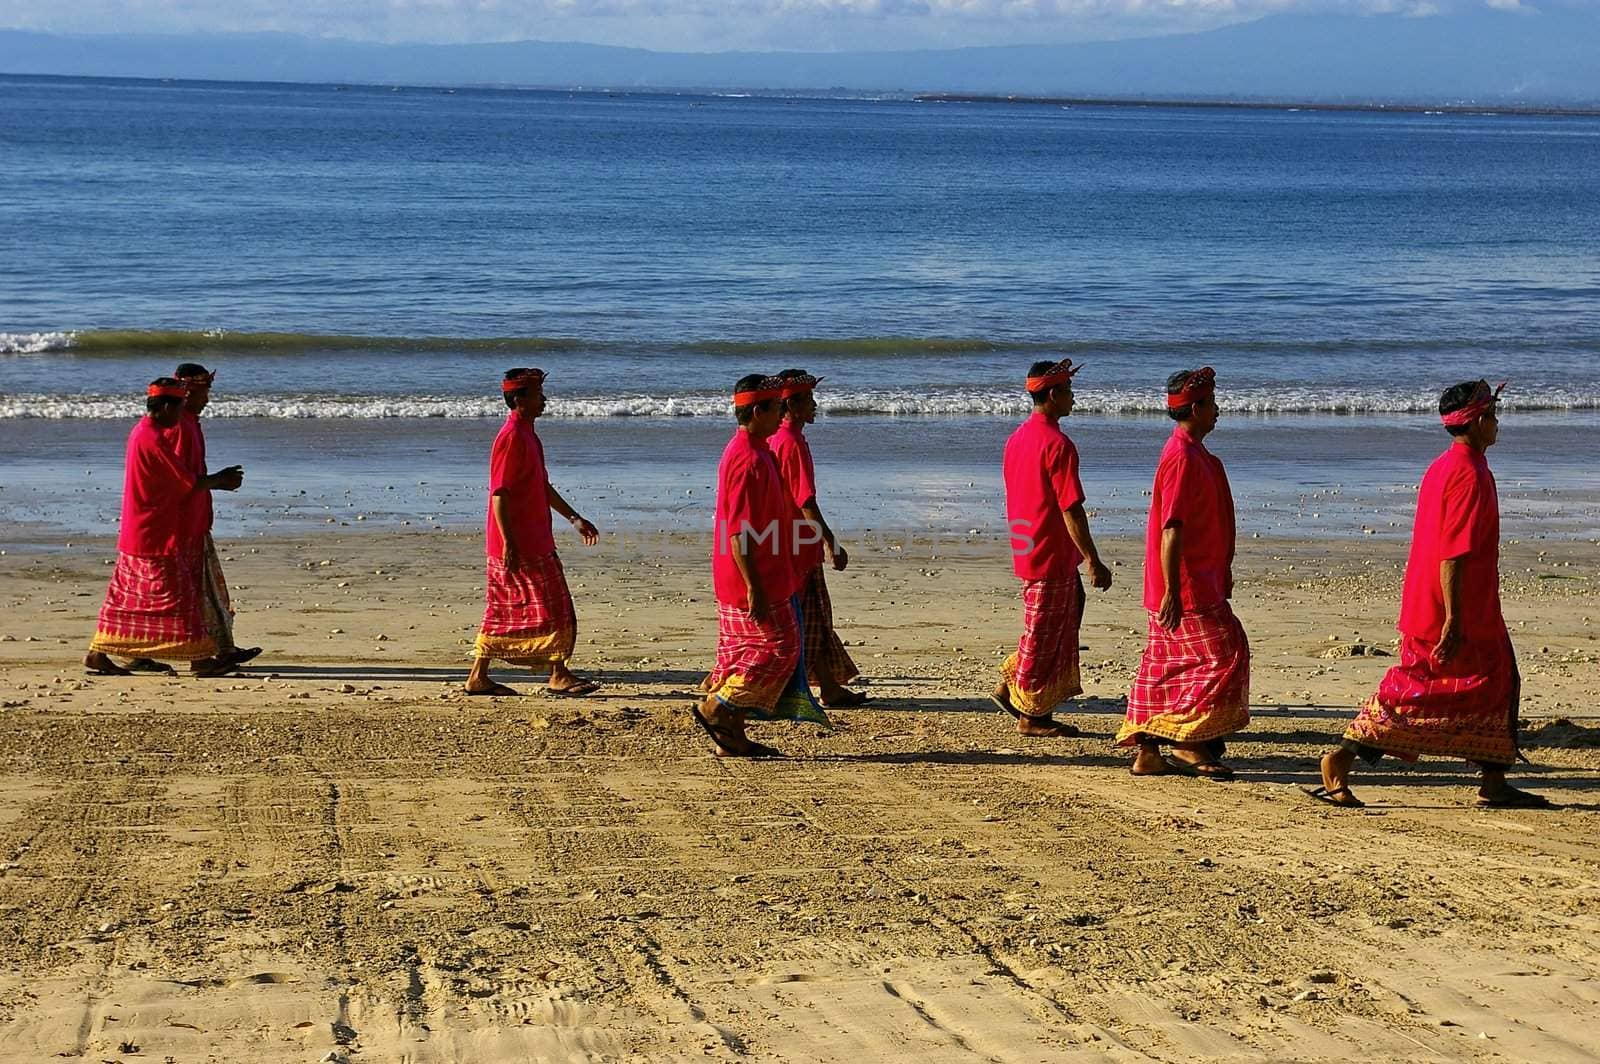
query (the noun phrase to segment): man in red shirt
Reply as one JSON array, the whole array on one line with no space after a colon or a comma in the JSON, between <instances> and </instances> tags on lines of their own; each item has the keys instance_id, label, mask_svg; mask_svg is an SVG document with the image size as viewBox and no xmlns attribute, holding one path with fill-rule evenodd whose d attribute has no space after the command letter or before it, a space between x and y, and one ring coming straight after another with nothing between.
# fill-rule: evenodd
<instances>
[{"instance_id":1,"label":"man in red shirt","mask_svg":"<svg viewBox=\"0 0 1600 1064\"><path fill-rule=\"evenodd\" d=\"M1111 572L1102 562L1089 529L1076 447L1059 426L1060 419L1070 416L1075 403L1072 379L1080 369L1067 359L1060 362L1040 361L1031 366L1025 386L1033 404L1033 413L1009 438L1004 449L1003 470L1014 573L1023 581L1024 629L1017 650L1001 664L1001 678L990 699L1000 708L1016 718L1019 734L1032 737L1072 737L1081 734L1075 726L1054 720L1053 708L1082 691L1079 664L1079 636L1085 597L1078 566L1087 558L1093 586L1102 591L1112 586Z\"/></svg>"},{"instance_id":2,"label":"man in red shirt","mask_svg":"<svg viewBox=\"0 0 1600 1064\"><path fill-rule=\"evenodd\" d=\"M1125 721L1117 737L1118 744L1139 747L1131 772L1138 776L1175 773L1221 780L1232 779L1233 771L1221 762L1226 737L1248 725L1249 649L1244 630L1230 608L1236 530L1232 492L1222 463L1202 443L1218 423L1214 370L1206 367L1172 374L1167 383L1168 416L1178 423L1166 444L1155 475L1146 538L1144 604L1149 614L1147 643L1129 698ZM1163 757L1159 747L1171 743L1171 756Z\"/></svg>"},{"instance_id":3,"label":"man in red shirt","mask_svg":"<svg viewBox=\"0 0 1600 1064\"><path fill-rule=\"evenodd\" d=\"M163 376L147 386L146 415L137 422L128 438L117 560L84 665L92 674L128 676L131 671L112 662L111 655L162 661L188 661L196 675L218 676L233 670L235 661L218 655L217 641L207 626L200 575L200 558L203 546L194 521L194 495L215 489L237 490L242 478L237 467L210 475L194 473L177 452L178 430L187 389L181 381Z\"/></svg>"},{"instance_id":4,"label":"man in red shirt","mask_svg":"<svg viewBox=\"0 0 1600 1064\"><path fill-rule=\"evenodd\" d=\"M486 523L486 610L475 645L476 656L465 687L469 695L503 696L517 694L513 688L493 681L488 670L493 659L549 673L547 693L566 696L589 695L598 689L598 683L576 676L566 664L576 644L576 614L553 537L551 511L559 513L573 525L585 546L598 543L598 530L572 508L549 482L542 443L533 424L546 408L543 370L517 367L505 373L501 393L510 411L494 442L491 455L489 493Z\"/></svg>"},{"instance_id":5,"label":"man in red shirt","mask_svg":"<svg viewBox=\"0 0 1600 1064\"><path fill-rule=\"evenodd\" d=\"M1478 763L1483 777L1477 804L1486 808L1549 808L1549 800L1506 784L1505 773L1518 757L1517 726L1520 677L1499 599L1499 511L1496 485L1484 453L1498 438L1497 392L1482 381L1459 383L1442 394L1440 416L1454 443L1429 467L1421 482L1398 624L1402 637L1399 663L1390 670L1346 732L1343 743L1321 759L1322 787L1307 792L1318 799L1354 809L1363 806L1346 782L1357 756L1375 764L1386 752L1409 762L1424 754L1463 758Z\"/></svg>"},{"instance_id":6,"label":"man in red shirt","mask_svg":"<svg viewBox=\"0 0 1600 1064\"><path fill-rule=\"evenodd\" d=\"M832 606L824 576L824 554L835 570L844 571L849 556L820 512L815 483L815 467L804 427L814 423L817 407L813 393L819 379L797 369L780 371L785 419L768 444L780 470L786 490L805 519L798 529L794 549L795 562L801 573L800 612L803 641L803 659L809 682L819 689L821 701L826 708L852 708L868 702L868 696L844 687L860 674L834 627Z\"/></svg>"},{"instance_id":7,"label":"man in red shirt","mask_svg":"<svg viewBox=\"0 0 1600 1064\"><path fill-rule=\"evenodd\" d=\"M737 427L723 453L719 466L712 553L713 582L718 612L718 639L715 665L702 687L709 694L691 713L714 742L719 757L780 757L777 751L746 736L747 719L828 721L812 699L801 666L801 638L794 599L802 578L793 553L801 520L767 443L783 419L782 380L754 373L741 378L734 387L733 404Z\"/></svg>"},{"instance_id":8,"label":"man in red shirt","mask_svg":"<svg viewBox=\"0 0 1600 1064\"><path fill-rule=\"evenodd\" d=\"M201 542L199 578L207 625L218 645L218 656L240 665L261 654L261 647L239 648L233 638L233 611L226 581L212 536L213 512L211 491L197 489L191 496L192 534ZM181 363L173 374L187 389L182 415L176 430L175 451L197 480L207 476L206 444L200 416L207 407L215 373L196 363ZM170 672L171 668L147 657L129 662L129 670ZM227 474L242 473L242 467L231 466L222 471Z\"/></svg>"}]
</instances>

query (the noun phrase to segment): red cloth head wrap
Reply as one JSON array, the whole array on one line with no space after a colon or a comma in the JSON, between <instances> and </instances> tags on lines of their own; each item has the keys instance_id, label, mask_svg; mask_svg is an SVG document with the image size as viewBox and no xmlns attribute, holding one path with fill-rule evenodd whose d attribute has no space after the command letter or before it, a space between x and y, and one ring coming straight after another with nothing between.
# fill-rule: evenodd
<instances>
[{"instance_id":1,"label":"red cloth head wrap","mask_svg":"<svg viewBox=\"0 0 1600 1064\"><path fill-rule=\"evenodd\" d=\"M1029 376L1026 381L1026 390L1030 393L1044 391L1070 381L1082 369L1082 365L1074 366L1071 359L1067 358L1057 363L1040 376Z\"/></svg>"},{"instance_id":2,"label":"red cloth head wrap","mask_svg":"<svg viewBox=\"0 0 1600 1064\"><path fill-rule=\"evenodd\" d=\"M776 377L767 377L761 381L760 385L754 389L734 393L732 401L735 407L750 405L770 400L783 398L786 380Z\"/></svg>"},{"instance_id":3,"label":"red cloth head wrap","mask_svg":"<svg viewBox=\"0 0 1600 1064\"><path fill-rule=\"evenodd\" d=\"M188 387L182 383L164 383L157 381L147 386L147 397L151 398L160 397L164 398L185 399L188 393Z\"/></svg>"},{"instance_id":4,"label":"red cloth head wrap","mask_svg":"<svg viewBox=\"0 0 1600 1064\"><path fill-rule=\"evenodd\" d=\"M514 377L507 378L502 381L502 394L508 394L522 390L532 385L541 385L547 375L541 369L530 369Z\"/></svg>"},{"instance_id":5,"label":"red cloth head wrap","mask_svg":"<svg viewBox=\"0 0 1600 1064\"><path fill-rule=\"evenodd\" d=\"M1201 400L1214 398L1215 392L1215 370L1209 366L1193 371L1180 391L1176 393L1169 393L1167 397L1167 406L1169 410L1176 410Z\"/></svg>"},{"instance_id":6,"label":"red cloth head wrap","mask_svg":"<svg viewBox=\"0 0 1600 1064\"><path fill-rule=\"evenodd\" d=\"M216 371L204 372L184 375L175 378L190 386L210 387L214 382L216 375Z\"/></svg>"},{"instance_id":7,"label":"red cloth head wrap","mask_svg":"<svg viewBox=\"0 0 1600 1064\"><path fill-rule=\"evenodd\" d=\"M1457 427L1470 425L1496 406L1500 395L1508 382L1504 381L1491 392L1486 381L1482 381L1471 402L1457 410L1441 415L1441 422L1448 427Z\"/></svg>"},{"instance_id":8,"label":"red cloth head wrap","mask_svg":"<svg viewBox=\"0 0 1600 1064\"><path fill-rule=\"evenodd\" d=\"M797 377L783 378L781 397L786 399L793 396L813 391L818 383L824 378L807 374Z\"/></svg>"}]
</instances>

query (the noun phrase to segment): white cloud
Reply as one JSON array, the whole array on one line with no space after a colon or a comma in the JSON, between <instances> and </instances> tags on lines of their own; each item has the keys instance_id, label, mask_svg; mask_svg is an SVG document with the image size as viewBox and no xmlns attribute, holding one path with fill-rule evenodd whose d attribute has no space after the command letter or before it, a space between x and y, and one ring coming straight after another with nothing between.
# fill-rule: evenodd
<instances>
[{"instance_id":1,"label":"white cloud","mask_svg":"<svg viewBox=\"0 0 1600 1064\"><path fill-rule=\"evenodd\" d=\"M581 40L664 49L713 50L736 48L837 49L1082 40L1201 29L1287 11L1336 11L1428 15L1471 5L1530 12L1535 0L71 0L0 0L0 26L67 32L281 32L385 41Z\"/></svg>"}]
</instances>

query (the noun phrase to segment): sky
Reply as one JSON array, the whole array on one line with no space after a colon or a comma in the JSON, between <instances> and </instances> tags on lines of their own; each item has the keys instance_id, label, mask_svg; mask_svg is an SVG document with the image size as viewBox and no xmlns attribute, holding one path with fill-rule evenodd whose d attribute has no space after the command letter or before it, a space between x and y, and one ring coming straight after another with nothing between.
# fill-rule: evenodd
<instances>
[{"instance_id":1,"label":"sky","mask_svg":"<svg viewBox=\"0 0 1600 1064\"><path fill-rule=\"evenodd\" d=\"M518 40L578 41L670 51L777 50L830 51L1063 42L1145 36L1204 29L1272 14L1295 11L1367 11L1429 17L1471 8L1521 9L1535 15L1540 4L1589 4L1600 0L67 0L0 0L0 27L66 33L280 32L367 41L449 43Z\"/></svg>"}]
</instances>

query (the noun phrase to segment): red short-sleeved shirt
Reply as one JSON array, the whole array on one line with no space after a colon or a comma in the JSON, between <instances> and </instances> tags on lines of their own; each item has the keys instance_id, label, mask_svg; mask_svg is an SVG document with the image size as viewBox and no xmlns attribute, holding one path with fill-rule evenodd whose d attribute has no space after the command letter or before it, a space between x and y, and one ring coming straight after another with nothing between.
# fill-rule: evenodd
<instances>
[{"instance_id":1,"label":"red short-sleeved shirt","mask_svg":"<svg viewBox=\"0 0 1600 1064\"><path fill-rule=\"evenodd\" d=\"M1180 600L1186 611L1210 608L1230 598L1233 584L1231 565L1235 552L1235 511L1230 486L1221 461L1183 427L1177 426L1164 447L1154 479L1146 545L1144 606L1149 610L1159 610L1166 589L1161 564L1162 531L1176 521L1182 525L1179 567Z\"/></svg>"},{"instance_id":2,"label":"red short-sleeved shirt","mask_svg":"<svg viewBox=\"0 0 1600 1064\"><path fill-rule=\"evenodd\" d=\"M750 536L749 548L754 577L772 603L782 601L794 593L803 575L795 564L792 549L797 512L783 485L781 474L766 442L741 429L735 431L720 460L712 561L714 588L719 603L743 607L748 604L747 590L729 544L730 537L746 530Z\"/></svg>"},{"instance_id":3,"label":"red short-sleeved shirt","mask_svg":"<svg viewBox=\"0 0 1600 1064\"><path fill-rule=\"evenodd\" d=\"M196 480L177 452L178 428L162 429L148 416L140 419L130 433L125 454L125 480L117 548L122 553L144 557L173 556L194 542L191 494L195 491Z\"/></svg>"},{"instance_id":4,"label":"red short-sleeved shirt","mask_svg":"<svg viewBox=\"0 0 1600 1064\"><path fill-rule=\"evenodd\" d=\"M767 443L780 469L786 490L797 508L816 498L814 461L802 424L787 419ZM804 529L796 525L795 562L802 576L824 561L820 530L808 524Z\"/></svg>"},{"instance_id":5,"label":"red short-sleeved shirt","mask_svg":"<svg viewBox=\"0 0 1600 1064\"><path fill-rule=\"evenodd\" d=\"M181 415L178 426L174 429L177 455L197 481L205 476L207 471L204 433L198 416L186 410ZM190 506L191 530L196 537L201 537L210 532L214 522L213 503L210 490L197 490L191 495Z\"/></svg>"},{"instance_id":6,"label":"red short-sleeved shirt","mask_svg":"<svg viewBox=\"0 0 1600 1064\"><path fill-rule=\"evenodd\" d=\"M493 495L503 494L507 501L507 523L521 552L527 556L538 556L555 551L548 495L548 480L543 447L531 420L512 410L494 441L490 462L489 503L486 527L487 552L490 557L504 558L504 544L493 513Z\"/></svg>"},{"instance_id":7,"label":"red short-sleeved shirt","mask_svg":"<svg viewBox=\"0 0 1600 1064\"><path fill-rule=\"evenodd\" d=\"M1421 482L1412 542L1402 594L1399 630L1408 636L1432 642L1439 638L1444 620L1444 600L1440 577L1440 563L1457 558L1462 634L1467 638L1498 638L1506 632L1499 595L1499 513L1497 487L1484 455L1466 444L1456 443L1432 463Z\"/></svg>"},{"instance_id":8,"label":"red short-sleeved shirt","mask_svg":"<svg viewBox=\"0 0 1600 1064\"><path fill-rule=\"evenodd\" d=\"M1077 448L1061 430L1057 421L1035 411L1009 438L1004 450L1003 470L1014 570L1019 579L1028 580L1070 577L1083 560L1066 527L1062 512L1084 501Z\"/></svg>"}]
</instances>

